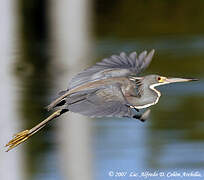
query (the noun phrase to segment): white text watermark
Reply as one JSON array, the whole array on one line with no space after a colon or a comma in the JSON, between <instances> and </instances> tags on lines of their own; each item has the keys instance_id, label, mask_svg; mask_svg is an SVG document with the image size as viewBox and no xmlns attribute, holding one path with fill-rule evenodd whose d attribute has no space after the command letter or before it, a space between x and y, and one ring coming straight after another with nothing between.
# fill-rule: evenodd
<instances>
[{"instance_id":1,"label":"white text watermark","mask_svg":"<svg viewBox=\"0 0 204 180\"><path fill-rule=\"evenodd\" d=\"M163 177L175 179L175 178L194 177L201 178L204 176L198 171L171 171L167 172L159 171L126 171L111 171L111 169L108 173L108 176L112 177L116 177L121 178L119 177L141 178L147 179L157 177Z\"/></svg>"}]
</instances>

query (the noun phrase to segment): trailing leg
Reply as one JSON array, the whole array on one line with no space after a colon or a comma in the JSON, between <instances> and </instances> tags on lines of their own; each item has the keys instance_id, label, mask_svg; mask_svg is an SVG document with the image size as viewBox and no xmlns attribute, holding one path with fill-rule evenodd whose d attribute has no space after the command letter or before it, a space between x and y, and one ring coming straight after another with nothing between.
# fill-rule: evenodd
<instances>
[{"instance_id":1,"label":"trailing leg","mask_svg":"<svg viewBox=\"0 0 204 180\"><path fill-rule=\"evenodd\" d=\"M36 133L40 130L49 122L55 118L59 117L59 116L68 111L68 109L61 109L56 111L44 120L35 126L31 129L29 130L25 130L16 134L13 139L8 142L8 144L6 144L6 147L8 147L7 152L15 147L25 141L30 137Z\"/></svg>"}]
</instances>

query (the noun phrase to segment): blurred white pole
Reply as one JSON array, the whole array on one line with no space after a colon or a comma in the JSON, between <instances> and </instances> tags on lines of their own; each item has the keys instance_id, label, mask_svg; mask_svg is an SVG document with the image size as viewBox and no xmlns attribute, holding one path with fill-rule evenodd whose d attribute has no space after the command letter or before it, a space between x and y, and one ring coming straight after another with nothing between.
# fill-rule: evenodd
<instances>
[{"instance_id":1,"label":"blurred white pole","mask_svg":"<svg viewBox=\"0 0 204 180\"><path fill-rule=\"evenodd\" d=\"M4 145L8 142L14 133L18 131L17 129L20 125L19 124L17 112L17 97L16 80L13 76L12 72L13 64L15 60L16 43L17 27L16 29L17 15L17 0L0 0L0 7L0 116L0 162L0 179L5 180L22 180L25 178L23 174L23 162L24 160L22 156L22 151L20 151L21 148L11 151L7 153L5 151Z\"/></svg>"},{"instance_id":2,"label":"blurred white pole","mask_svg":"<svg viewBox=\"0 0 204 180\"><path fill-rule=\"evenodd\" d=\"M66 73L59 75L62 77L58 79L59 83L56 84L63 89L67 88L68 82L73 75L77 73L85 67L87 67L87 61L91 58L89 58L91 49L90 28L90 23L91 1L87 0L53 0L51 3L51 9L50 13L51 19L51 36L53 44L53 49L55 53L54 63L59 67L61 64L61 70ZM91 144L90 140L91 136L90 120L80 115L76 114L68 113L68 115L63 116L62 120L57 122L60 124L59 130L60 136L60 145L61 167L64 179L79 180L92 180L92 170L91 163L92 159L91 154Z\"/></svg>"}]
</instances>

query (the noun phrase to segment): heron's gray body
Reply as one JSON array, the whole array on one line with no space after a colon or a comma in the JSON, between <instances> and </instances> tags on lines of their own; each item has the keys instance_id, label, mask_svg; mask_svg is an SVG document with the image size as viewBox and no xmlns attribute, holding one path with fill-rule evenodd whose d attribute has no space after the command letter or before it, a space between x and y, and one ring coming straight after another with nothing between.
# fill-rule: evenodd
<instances>
[{"instance_id":1,"label":"heron's gray body","mask_svg":"<svg viewBox=\"0 0 204 180\"><path fill-rule=\"evenodd\" d=\"M65 105L70 111L93 117L113 116L122 117L130 117L134 116L136 112L134 109L135 108L139 109L146 108L154 104L159 97L157 93L153 90L148 87L147 88L134 82L127 77L119 77L115 78L108 78L103 80L99 80L84 84L76 87L66 92L66 103Z\"/></svg>"},{"instance_id":2,"label":"heron's gray body","mask_svg":"<svg viewBox=\"0 0 204 180\"><path fill-rule=\"evenodd\" d=\"M137 56L136 52L131 53L128 57L123 51L118 57L118 55L114 55L109 58L104 59L100 62L76 75L70 82L67 90L61 92L59 97L46 108L50 110L60 105L61 107L41 122L32 128L18 133L5 145L8 147L7 152L23 142L43 128L47 123L67 112L70 111L93 117L125 117L134 118L144 122L148 117L150 113L150 109L147 109L143 114L138 114L139 109L147 108L155 104L159 101L161 94L155 87L160 85L177 82L184 82L196 80L197 79L169 78L157 75L149 75L141 77L137 76L150 64L154 53L154 49L148 53L144 51Z\"/></svg>"},{"instance_id":3,"label":"heron's gray body","mask_svg":"<svg viewBox=\"0 0 204 180\"><path fill-rule=\"evenodd\" d=\"M125 53L121 53L120 56L112 55L109 59L105 59L90 68L89 68L80 73L73 78L70 83L67 91L50 105L49 108L50 109L54 107L63 100L66 108L73 112L76 112L85 115L93 117L115 116L116 117L133 117L137 113L135 109L140 109L148 107L156 103L159 97L155 90L150 88L151 82L147 82L149 76L141 78L136 76L145 69L150 63L154 53L153 49L148 55L146 51L141 53L138 58L136 52L131 53L128 57ZM157 75L154 75L155 83Z\"/></svg>"},{"instance_id":4,"label":"heron's gray body","mask_svg":"<svg viewBox=\"0 0 204 180\"><path fill-rule=\"evenodd\" d=\"M150 64L154 53L154 49L148 53L144 51L137 56L136 52L131 53L128 57L123 51L120 55L114 55L109 58L104 59L100 62L76 75L71 81L67 90L60 93L60 97L51 103L47 108L50 110L58 106L62 107L41 122L32 128L16 134L12 140L7 143L8 151L25 141L44 127L47 123L65 113L66 112L70 111L93 117L125 117L134 118L144 122L148 117L150 113L150 109L148 109L142 114L138 114L139 109L147 108L157 103L161 95L161 93L154 87L161 85L176 82L182 82L191 81L197 79L168 78L157 75L149 75L141 77L137 76Z\"/></svg>"},{"instance_id":5,"label":"heron's gray body","mask_svg":"<svg viewBox=\"0 0 204 180\"><path fill-rule=\"evenodd\" d=\"M114 55L109 58L104 59L100 62L76 75L69 84L68 90L64 91L62 95L48 106L48 110L60 105L64 105L64 108L74 112L93 117L103 117L107 116L124 117L135 117L139 109L144 109L156 104L159 100L161 93L154 88L160 85L177 82L189 81L193 79L171 78L169 79L165 77L157 75L150 75L139 77L139 75L143 70L147 68L151 61L154 53L154 49L148 53L144 51L137 56L136 52L131 53L129 56L122 52L120 55Z\"/></svg>"}]
</instances>

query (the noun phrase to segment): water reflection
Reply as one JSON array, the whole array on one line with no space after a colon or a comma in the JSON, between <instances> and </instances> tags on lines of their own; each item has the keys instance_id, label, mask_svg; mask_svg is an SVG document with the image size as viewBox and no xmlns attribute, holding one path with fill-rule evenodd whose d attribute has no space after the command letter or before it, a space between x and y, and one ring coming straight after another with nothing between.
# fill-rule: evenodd
<instances>
[{"instance_id":1,"label":"water reflection","mask_svg":"<svg viewBox=\"0 0 204 180\"><path fill-rule=\"evenodd\" d=\"M91 33L92 27L90 22L91 18L90 14L91 2L82 0L66 0L62 1L52 1L50 13L52 18L51 23L52 30L51 31L52 45L56 51L56 53L53 59L55 65L52 71L55 71L57 66L60 72L63 68L65 71L60 76L56 76L55 80L57 87L62 87L66 89L68 85L68 79L80 71L80 69L87 65L87 64L93 55L91 46L92 42ZM63 116L57 131L59 135L58 141L59 141L56 153L58 153L59 158L57 163L60 170L60 174L63 179L84 180L92 180L93 175L92 164L92 148L91 144L92 132L90 119L80 115L69 112Z\"/></svg>"},{"instance_id":2,"label":"water reflection","mask_svg":"<svg viewBox=\"0 0 204 180\"><path fill-rule=\"evenodd\" d=\"M25 1L19 1L19 14L20 12L18 28L19 27L18 33L19 32L18 36L21 37L19 43L19 55L16 60L15 67L15 74L18 79L18 85L21 90L19 94L19 99L18 103L19 115L24 121L24 128L30 128L37 124L40 120L44 118L47 114L43 107L48 103L47 98L48 100L49 91L52 86L51 81L51 77L48 71L49 66L48 47L47 35L46 27L46 13L44 12L46 4L44 0L43 3L28 3ZM48 149L47 148L51 143L46 139L46 135L43 135L43 133L39 133L39 134L33 137L32 141L28 141L28 146L24 145L26 147L27 161L27 166L28 174L35 174L40 170L38 168L42 153L46 153ZM51 128L47 126L46 130L49 132Z\"/></svg>"},{"instance_id":3,"label":"water reflection","mask_svg":"<svg viewBox=\"0 0 204 180\"><path fill-rule=\"evenodd\" d=\"M21 126L21 122L18 116L18 92L19 88L16 85L16 78L11 74L14 60L15 62L15 56L14 54L17 47L16 39L15 35L17 26L18 19L16 17L16 12L15 1L2 1L1 3L0 10L1 14L0 19L0 32L1 36L0 51L0 83L1 81L0 88L0 112L1 116L0 121L0 175L1 179L20 180L25 179L25 165L24 167L25 159L22 151L13 151L11 154L5 153L4 145L7 143L10 135L14 133Z\"/></svg>"}]
</instances>

